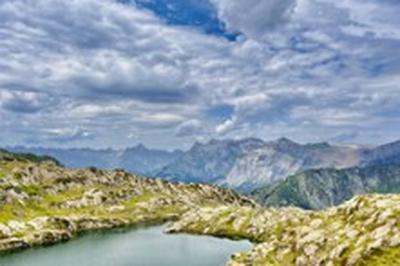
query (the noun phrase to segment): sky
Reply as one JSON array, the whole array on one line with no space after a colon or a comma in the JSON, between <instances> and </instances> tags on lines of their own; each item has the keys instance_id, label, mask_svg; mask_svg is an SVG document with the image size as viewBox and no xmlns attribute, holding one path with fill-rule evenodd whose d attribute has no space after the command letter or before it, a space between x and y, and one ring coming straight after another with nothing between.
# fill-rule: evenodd
<instances>
[{"instance_id":1,"label":"sky","mask_svg":"<svg viewBox=\"0 0 400 266\"><path fill-rule=\"evenodd\" d=\"M213 138L239 138L255 137L267 140L286 137L302 142L326 141L340 143L378 144L400 139L400 7L400 1L395 0L104 0L0 0L0 146L19 145L61 147L126 147L142 143L147 146L168 149L189 147L196 141L206 141Z\"/></svg>"}]
</instances>

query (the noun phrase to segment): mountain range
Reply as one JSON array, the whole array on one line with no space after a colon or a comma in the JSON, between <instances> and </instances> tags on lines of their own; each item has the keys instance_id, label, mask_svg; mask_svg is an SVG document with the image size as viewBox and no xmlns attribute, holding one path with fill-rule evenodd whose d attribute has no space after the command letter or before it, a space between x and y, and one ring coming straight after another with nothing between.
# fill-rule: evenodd
<instances>
[{"instance_id":1,"label":"mountain range","mask_svg":"<svg viewBox=\"0 0 400 266\"><path fill-rule=\"evenodd\" d=\"M205 144L196 144L178 160L166 166L156 175L170 180L181 181L212 182L218 185L238 190L247 193L259 188L276 184L284 180L289 176L311 169L331 168L340 170L355 167L361 167L386 164L391 165L399 161L400 155L400 141L376 147L371 147L356 145L337 145L326 143L301 144L285 138L273 141L267 142L257 139L211 141Z\"/></svg>"},{"instance_id":2,"label":"mountain range","mask_svg":"<svg viewBox=\"0 0 400 266\"><path fill-rule=\"evenodd\" d=\"M78 148L66 149L18 146L16 147L6 147L7 150L20 153L31 153L39 155L47 155L55 158L65 166L71 168L95 167L102 169L110 170L119 168L142 175L149 176L153 176L158 170L182 156L183 152L179 150L171 151L173 152L154 149L149 149L140 144L136 146L124 149L100 149Z\"/></svg>"},{"instance_id":3,"label":"mountain range","mask_svg":"<svg viewBox=\"0 0 400 266\"><path fill-rule=\"evenodd\" d=\"M323 169L313 169L291 176L279 183L271 186L267 186L256 190L252 193L252 197L265 206L281 207L292 206L296 206L305 209L309 209L318 210L339 205L352 198L357 195L375 193L383 194L400 193L400 165L378 165L380 166L356 167L340 170L331 168Z\"/></svg>"},{"instance_id":4,"label":"mountain range","mask_svg":"<svg viewBox=\"0 0 400 266\"><path fill-rule=\"evenodd\" d=\"M129 228L167 224L165 232L219 237L235 240L248 240L252 245L251 249L231 256L227 266L266 265L285 265L289 266L310 265L400 265L400 195L368 195L358 196L339 206L325 210L312 212L296 208L263 208L252 200L233 191L203 184L185 184L138 176L119 169L111 171L100 170L95 168L71 169L58 165L57 161L47 156L36 156L32 154L16 154L0 149L0 252L4 254L24 249L47 246L67 241L89 232L104 232L115 229L124 232ZM381 170L368 170L366 175L370 176L372 171L376 177L382 176ZM391 189L399 180L394 183L384 181L387 188ZM361 174L354 168L352 175ZM393 170L394 175L398 175L398 170ZM373 178L371 184L378 180ZM242 144L243 149L249 146Z\"/></svg>"},{"instance_id":5,"label":"mountain range","mask_svg":"<svg viewBox=\"0 0 400 266\"><path fill-rule=\"evenodd\" d=\"M357 167L368 167L386 165L392 165L400 163L400 141L374 147L355 145L338 145L326 143L301 144L285 138L267 142L256 138L237 140L212 140L206 143L196 143L187 151L176 150L171 152L161 150L149 149L142 145L120 150L108 149L101 150L83 149L55 149L20 147L6 148L16 152L30 152L41 155L49 155L57 159L64 165L71 168L93 166L103 169L123 168L129 171L148 176L159 177L172 181L204 183L210 183L248 193L258 189L278 184L290 176L312 169L334 169L339 170Z\"/></svg>"}]
</instances>

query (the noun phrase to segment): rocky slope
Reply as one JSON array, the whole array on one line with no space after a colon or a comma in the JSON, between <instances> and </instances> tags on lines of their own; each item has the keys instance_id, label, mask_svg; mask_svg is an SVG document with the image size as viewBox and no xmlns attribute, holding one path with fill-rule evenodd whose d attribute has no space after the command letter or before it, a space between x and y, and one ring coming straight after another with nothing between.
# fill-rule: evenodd
<instances>
[{"instance_id":1,"label":"rocky slope","mask_svg":"<svg viewBox=\"0 0 400 266\"><path fill-rule=\"evenodd\" d=\"M170 226L169 231L173 233L182 232L197 234L206 234L221 237L248 239L255 243L254 248L247 253L235 254L227 266L263 266L267 265L286 266L294 265L298 266L321 265L331 266L340 265L376 265L400 265L400 195L367 195L357 197L339 207L319 212L311 212L294 208L276 209L263 209L255 207L239 207L223 206L216 208L204 208L188 212L177 222Z\"/></svg>"},{"instance_id":2,"label":"rocky slope","mask_svg":"<svg viewBox=\"0 0 400 266\"><path fill-rule=\"evenodd\" d=\"M375 148L369 150L364 153L363 158L364 158L362 162L361 163L362 166L367 166L390 165L400 165L400 141L396 141L398 142L395 142L379 146Z\"/></svg>"},{"instance_id":3,"label":"rocky slope","mask_svg":"<svg viewBox=\"0 0 400 266\"><path fill-rule=\"evenodd\" d=\"M289 176L308 169L314 169L330 167L338 169L346 168L356 166L362 161L362 156L365 151L363 148L350 146L336 146L325 143L309 144L302 145L287 139L281 139L276 141L268 143L258 150L252 151L237 160L234 166L220 185L237 189L244 192L249 192L255 189L278 182Z\"/></svg>"},{"instance_id":4,"label":"rocky slope","mask_svg":"<svg viewBox=\"0 0 400 266\"><path fill-rule=\"evenodd\" d=\"M267 142L258 139L230 140L213 140L208 143L202 144L198 143L178 160L165 167L156 175L167 179L188 182L212 183L225 187L248 193L255 189L280 182L288 176L310 169L329 168L341 169L357 166L361 164L367 164L372 156L372 149L354 145L333 145L326 143L300 144L285 138L281 138L275 141Z\"/></svg>"},{"instance_id":5,"label":"rocky slope","mask_svg":"<svg viewBox=\"0 0 400 266\"><path fill-rule=\"evenodd\" d=\"M197 143L178 160L164 167L157 175L158 176L171 180L187 182L208 183L216 183L225 178L236 162L238 158L251 151L261 147L265 144L262 140L256 139L246 139L238 141L230 140L213 140L208 143L204 144Z\"/></svg>"},{"instance_id":6,"label":"rocky slope","mask_svg":"<svg viewBox=\"0 0 400 266\"><path fill-rule=\"evenodd\" d=\"M368 193L400 193L400 166L395 165L391 166L373 166L362 168L352 168L340 170L332 169L327 169L309 170L299 174L288 177L286 180L276 185L258 189L251 194L258 202L266 206L295 206L307 209L322 209L327 207L336 206L357 195Z\"/></svg>"},{"instance_id":7,"label":"rocky slope","mask_svg":"<svg viewBox=\"0 0 400 266\"><path fill-rule=\"evenodd\" d=\"M192 185L174 184L160 180L149 179L130 174L122 170L112 171L98 170L94 168L86 169L68 170L59 166L52 160L46 157L37 157L16 155L6 152L0 152L0 251L11 250L39 245L51 244L72 238L84 231L129 226L149 225L177 219L183 213L193 208L222 205L235 206L254 206L253 202L230 191L204 185Z\"/></svg>"},{"instance_id":8,"label":"rocky slope","mask_svg":"<svg viewBox=\"0 0 400 266\"><path fill-rule=\"evenodd\" d=\"M340 169L355 167L389 165L396 163L400 165L400 141L376 147L366 147L354 145L335 145L326 143L300 144L285 138L274 141L266 142L257 139L231 140L213 140L208 143L202 144L197 143L194 147L177 160L163 168L157 175L172 180L192 182L212 183L247 193L259 188L272 185L280 182L289 176L311 169L329 168Z\"/></svg>"}]
</instances>

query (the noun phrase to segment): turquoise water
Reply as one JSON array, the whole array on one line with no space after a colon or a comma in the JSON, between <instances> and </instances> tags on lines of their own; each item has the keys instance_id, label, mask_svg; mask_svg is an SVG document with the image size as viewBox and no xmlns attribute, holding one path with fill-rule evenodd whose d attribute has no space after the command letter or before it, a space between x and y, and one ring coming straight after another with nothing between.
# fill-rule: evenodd
<instances>
[{"instance_id":1,"label":"turquoise water","mask_svg":"<svg viewBox=\"0 0 400 266\"><path fill-rule=\"evenodd\" d=\"M225 264L233 253L249 250L251 246L249 242L243 241L238 242L201 236L177 235L167 235L162 233L163 228L159 227L136 230L117 233L118 232L92 234L61 244L45 248L33 249L2 256L0 258L0 266L221 266Z\"/></svg>"}]
</instances>

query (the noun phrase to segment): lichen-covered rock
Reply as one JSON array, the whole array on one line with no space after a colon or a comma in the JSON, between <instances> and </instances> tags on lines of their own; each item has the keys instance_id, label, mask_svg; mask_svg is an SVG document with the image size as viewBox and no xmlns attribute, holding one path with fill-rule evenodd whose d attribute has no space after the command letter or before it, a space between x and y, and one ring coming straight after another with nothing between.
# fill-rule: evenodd
<instances>
[{"instance_id":1,"label":"lichen-covered rock","mask_svg":"<svg viewBox=\"0 0 400 266\"><path fill-rule=\"evenodd\" d=\"M0 251L10 250L40 245L47 245L70 239L80 232L94 230L140 225L149 225L176 220L183 213L191 209L196 209L209 206L256 206L252 201L231 191L205 185L185 184L170 183L165 181L140 177L121 170L109 171L98 170L94 168L69 170L47 160L38 162L10 155L6 156L7 160L0 156Z\"/></svg>"},{"instance_id":2,"label":"lichen-covered rock","mask_svg":"<svg viewBox=\"0 0 400 266\"><path fill-rule=\"evenodd\" d=\"M390 257L395 251L400 256L400 195L364 195L355 198L339 207L317 212L304 211L292 208L276 209L265 209L254 207L237 207L231 206L196 210L185 213L181 219L170 226L170 232L185 232L199 234L206 234L223 237L235 238L239 236L253 241L255 245L253 249L246 253L235 255L228 264L229 266L238 265L245 266L280 265L376 265L367 263L379 259L385 260L385 256ZM381 264L385 265L398 265L396 264Z\"/></svg>"}]
</instances>

